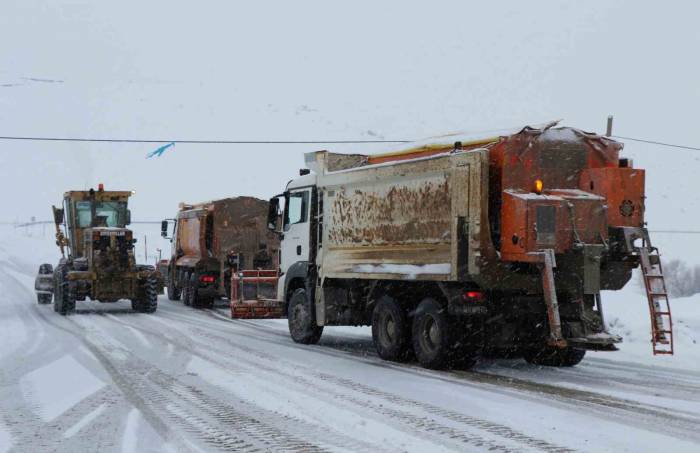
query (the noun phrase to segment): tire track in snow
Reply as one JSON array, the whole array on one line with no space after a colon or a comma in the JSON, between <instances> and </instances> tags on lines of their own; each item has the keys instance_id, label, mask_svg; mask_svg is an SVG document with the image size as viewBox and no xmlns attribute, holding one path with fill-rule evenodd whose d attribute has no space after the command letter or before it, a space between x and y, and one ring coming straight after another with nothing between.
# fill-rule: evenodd
<instances>
[{"instance_id":1,"label":"tire track in snow","mask_svg":"<svg viewBox=\"0 0 700 453\"><path fill-rule=\"evenodd\" d=\"M239 411L231 405L217 403L215 399L207 397L192 386L187 386L174 376L163 373L154 366L135 357L130 351L122 349L120 345L110 344L110 340L104 336L103 331L86 329L77 322L69 318L76 326L85 331L82 337L89 349L99 357L107 361L107 365L121 389L130 393L130 400L144 415L151 413L150 422L155 422L159 432L164 438L173 437L174 433L157 414L163 414L212 447L225 451L256 451L263 449L312 452L325 450L300 438L293 436ZM218 427L212 424L212 420L219 420Z\"/></svg>"},{"instance_id":2,"label":"tire track in snow","mask_svg":"<svg viewBox=\"0 0 700 453\"><path fill-rule=\"evenodd\" d=\"M312 424L288 414L272 413L267 410L263 410L244 400L237 400L234 405L239 411L243 410L247 414L252 417L266 420L270 423L277 424L283 429L288 429L290 424L299 425L296 430L301 430L307 438L316 439L320 442L333 442L337 448L349 448L354 451L386 451L380 446L367 443L336 431L331 434L332 428ZM189 353L193 356L212 363L233 374L248 372L252 373L259 372L260 368L257 362L246 362L248 367L243 368L238 357L234 361L228 354L209 351L211 343L205 345L205 350L198 349L187 336L176 339L160 330L152 331L140 326L132 326L132 328L142 330L145 334L154 336L169 344L175 343L177 347ZM192 391L205 396L199 388L191 386ZM164 322L155 318L148 318L148 320L162 323ZM165 327L176 328L172 323L165 323ZM230 423L229 419L225 417L224 422ZM212 405L218 403L210 399ZM123 321L118 320L122 324L127 324ZM199 382L198 387L204 387ZM303 388L308 391L308 386Z\"/></svg>"},{"instance_id":3,"label":"tire track in snow","mask_svg":"<svg viewBox=\"0 0 700 453\"><path fill-rule=\"evenodd\" d=\"M370 409L388 419L401 420L405 427L418 429L429 435L438 435L444 441L462 446L467 445L481 449L492 449L496 451L518 451L525 447L542 451L561 452L571 450L525 434L504 425L444 409L433 405L402 397L349 380L318 372L312 372L311 377L330 384L323 392L364 410ZM237 361L246 361L250 364L273 375L284 376L288 381L303 385L306 389L318 387L318 380L305 378L298 374L291 374L276 364L284 364L287 369L294 369L301 373L308 373L308 369L258 350L244 346L230 338L231 331L223 333L228 336L215 335L209 330L191 326L190 332L208 339L208 344L225 342L230 347L252 355L255 359L244 360L240 355L236 356ZM466 433L435 419L414 414L416 409L420 410L480 432L496 436L508 441L504 444L476 434ZM392 409L387 406L371 403L365 400L336 391L338 386L364 395L382 399L397 405L401 409ZM206 329L212 327L207 323L202 323L197 319L175 315L178 321L187 323L198 322ZM514 441L513 447L507 444Z\"/></svg>"},{"instance_id":4,"label":"tire track in snow","mask_svg":"<svg viewBox=\"0 0 700 453\"><path fill-rule=\"evenodd\" d=\"M390 368L484 390L483 384L490 385L488 390L499 389L509 395L541 403L544 396L554 404L570 408L573 404L577 410L585 409L599 416L636 426L640 423L651 430L662 434L678 436L698 442L700 438L700 419L697 414L651 405L585 390L540 383L517 378L507 377L475 371L441 371L427 370L416 365L387 362L377 358L367 358L364 353L347 348L338 348L331 345L319 346L297 345L285 334L276 329L245 320L234 320L214 311L201 311L212 318L228 323L247 326L254 330L267 332L286 340L278 341L270 338L254 337L255 340L306 350L312 350L317 353L348 358L370 365ZM634 415L633 420L625 415ZM188 319L177 313L181 319ZM204 322L205 327L211 325Z\"/></svg>"},{"instance_id":5,"label":"tire track in snow","mask_svg":"<svg viewBox=\"0 0 700 453\"><path fill-rule=\"evenodd\" d=\"M43 342L47 337L45 333L47 325L39 314L41 308L47 307L37 305L32 291L12 274L0 271L0 278L4 286L12 289L11 297L5 302L12 310L13 315L19 318L27 330L33 334L21 348L2 358L0 370L0 416L11 433L16 445L32 445L33 451L75 451L72 441L63 438L63 433L88 413L103 403L114 406L116 395L106 387L82 399L52 420L45 422L38 417L43 409L40 399L35 397L32 386L21 386L21 381L24 376L46 365L66 357L80 358L80 356L64 350L54 341L49 343Z\"/></svg>"}]
</instances>

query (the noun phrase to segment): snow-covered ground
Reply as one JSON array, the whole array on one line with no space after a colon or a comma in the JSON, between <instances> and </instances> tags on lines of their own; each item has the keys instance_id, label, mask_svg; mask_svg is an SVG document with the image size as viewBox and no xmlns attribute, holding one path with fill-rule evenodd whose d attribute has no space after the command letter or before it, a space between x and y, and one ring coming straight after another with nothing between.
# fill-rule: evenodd
<instances>
[{"instance_id":1,"label":"snow-covered ground","mask_svg":"<svg viewBox=\"0 0 700 453\"><path fill-rule=\"evenodd\" d=\"M310 451L650 451L697 451L700 443L700 347L695 343L700 321L700 304L693 298L672 301L676 326L676 356L652 358L648 338L649 323L645 302L636 285L616 294L605 294L607 321L626 339L619 352L589 354L579 366L569 369L539 368L518 360L484 360L474 371L428 371L414 364L398 365L377 359L368 328L327 328L319 346L304 347L290 341L284 321L231 321L225 309L193 310L163 298L155 315L134 314L126 301L113 304L79 303L78 314L62 317L34 301L33 278L39 262L55 262L58 254L49 236L4 227L0 247L0 327L0 451L272 451L283 450Z\"/></svg>"}]
</instances>

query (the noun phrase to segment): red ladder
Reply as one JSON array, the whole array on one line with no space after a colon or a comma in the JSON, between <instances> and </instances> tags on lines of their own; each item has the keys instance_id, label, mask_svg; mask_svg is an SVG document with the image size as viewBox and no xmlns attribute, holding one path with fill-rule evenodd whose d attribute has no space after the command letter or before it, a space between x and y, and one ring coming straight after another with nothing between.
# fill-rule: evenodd
<instances>
[{"instance_id":1,"label":"red ladder","mask_svg":"<svg viewBox=\"0 0 700 453\"><path fill-rule=\"evenodd\" d=\"M673 355L673 335L671 311L658 249L650 245L648 241L644 241L641 247L637 248L641 262L641 266L650 312L652 335L651 341L654 355L660 354Z\"/></svg>"}]
</instances>

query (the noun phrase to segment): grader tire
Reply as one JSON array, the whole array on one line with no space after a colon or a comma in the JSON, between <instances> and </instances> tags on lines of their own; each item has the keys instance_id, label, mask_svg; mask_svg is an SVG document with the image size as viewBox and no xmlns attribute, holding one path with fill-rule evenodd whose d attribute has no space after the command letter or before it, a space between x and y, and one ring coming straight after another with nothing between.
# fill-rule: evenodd
<instances>
[{"instance_id":1,"label":"grader tire","mask_svg":"<svg viewBox=\"0 0 700 453\"><path fill-rule=\"evenodd\" d=\"M132 310L142 313L154 313L157 308L158 286L158 279L154 276L149 276L144 283L142 294L140 298L132 301Z\"/></svg>"},{"instance_id":2,"label":"grader tire","mask_svg":"<svg viewBox=\"0 0 700 453\"><path fill-rule=\"evenodd\" d=\"M61 315L66 315L75 311L76 303L76 299L77 287L76 282L66 281L61 278L62 287L60 293L60 304L57 310Z\"/></svg>"},{"instance_id":3,"label":"grader tire","mask_svg":"<svg viewBox=\"0 0 700 453\"><path fill-rule=\"evenodd\" d=\"M53 309L56 313L60 313L62 306L62 295L63 287L64 269L64 265L58 265L54 273Z\"/></svg>"}]
</instances>

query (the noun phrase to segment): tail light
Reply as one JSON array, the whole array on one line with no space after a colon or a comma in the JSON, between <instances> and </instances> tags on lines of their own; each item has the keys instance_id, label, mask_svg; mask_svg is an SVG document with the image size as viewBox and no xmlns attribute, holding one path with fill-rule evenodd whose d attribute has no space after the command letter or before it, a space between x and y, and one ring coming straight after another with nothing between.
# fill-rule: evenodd
<instances>
[{"instance_id":1,"label":"tail light","mask_svg":"<svg viewBox=\"0 0 700 453\"><path fill-rule=\"evenodd\" d=\"M462 297L463 301L468 302L475 302L473 303L481 302L484 300L484 296L482 292L480 291L471 290L463 293Z\"/></svg>"},{"instance_id":2,"label":"tail light","mask_svg":"<svg viewBox=\"0 0 700 453\"><path fill-rule=\"evenodd\" d=\"M215 279L215 277L210 275L201 275L199 279L201 283L214 283Z\"/></svg>"}]
</instances>

